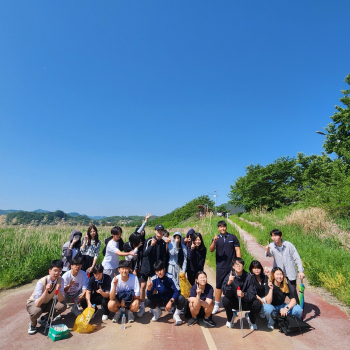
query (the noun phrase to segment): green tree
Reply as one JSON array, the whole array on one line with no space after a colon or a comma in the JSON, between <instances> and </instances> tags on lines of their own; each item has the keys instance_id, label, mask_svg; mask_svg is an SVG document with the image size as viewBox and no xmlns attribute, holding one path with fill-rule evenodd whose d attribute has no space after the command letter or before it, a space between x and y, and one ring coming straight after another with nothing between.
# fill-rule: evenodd
<instances>
[{"instance_id":1,"label":"green tree","mask_svg":"<svg viewBox=\"0 0 350 350\"><path fill-rule=\"evenodd\" d=\"M324 142L323 146L326 152L329 154L334 152L337 156L349 164L350 162L350 96L350 89L346 90L341 90L344 96L339 100L345 105L343 107L336 105L335 107L337 111L335 113L331 118L333 120L328 126L324 128L328 133ZM345 82L350 85L350 74L345 78Z\"/></svg>"}]
</instances>

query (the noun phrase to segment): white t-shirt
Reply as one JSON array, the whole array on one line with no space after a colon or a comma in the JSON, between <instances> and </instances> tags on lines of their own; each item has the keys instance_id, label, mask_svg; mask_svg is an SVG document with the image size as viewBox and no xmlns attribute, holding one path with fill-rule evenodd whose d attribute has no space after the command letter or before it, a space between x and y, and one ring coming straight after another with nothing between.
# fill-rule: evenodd
<instances>
[{"instance_id":1,"label":"white t-shirt","mask_svg":"<svg viewBox=\"0 0 350 350\"><path fill-rule=\"evenodd\" d=\"M116 289L116 294L118 294L120 292L133 290L135 292L135 296L140 296L140 289L139 282L137 276L130 274L129 275L128 281L124 282L121 280L121 276L120 274L113 278L111 285L111 290L113 286L113 281L115 277L116 279L117 277L118 281Z\"/></svg>"},{"instance_id":2,"label":"white t-shirt","mask_svg":"<svg viewBox=\"0 0 350 350\"><path fill-rule=\"evenodd\" d=\"M80 270L75 278L73 275L70 269L69 271L65 272L62 277L64 286L65 287L70 284L71 280L74 279L74 283L69 289L66 293L69 295L76 295L76 294L80 289L84 290L87 288L88 284L88 278L86 272Z\"/></svg>"},{"instance_id":3,"label":"white t-shirt","mask_svg":"<svg viewBox=\"0 0 350 350\"><path fill-rule=\"evenodd\" d=\"M120 256L115 253L119 250L119 241L115 242L112 238L108 243L106 249L106 253L104 258L102 264L105 270L106 269L111 270L117 268L119 263L119 257Z\"/></svg>"}]
</instances>

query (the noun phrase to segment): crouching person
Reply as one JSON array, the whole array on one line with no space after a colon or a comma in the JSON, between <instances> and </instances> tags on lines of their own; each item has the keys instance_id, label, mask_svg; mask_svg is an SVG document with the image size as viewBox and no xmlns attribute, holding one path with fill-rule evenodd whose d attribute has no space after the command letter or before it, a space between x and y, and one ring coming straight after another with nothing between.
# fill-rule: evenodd
<instances>
[{"instance_id":1,"label":"crouching person","mask_svg":"<svg viewBox=\"0 0 350 350\"><path fill-rule=\"evenodd\" d=\"M284 317L290 314L300 320L302 319L302 315L303 311L297 303L296 298L296 291L290 289L287 282L287 278L281 268L277 267L274 267L271 272L269 281L266 287L266 294L265 298L266 302L263 306L263 310L268 322L267 327L272 330L274 329L274 324L275 322L271 315L274 310L280 313ZM289 299L289 303L286 303L287 296Z\"/></svg>"},{"instance_id":2,"label":"crouching person","mask_svg":"<svg viewBox=\"0 0 350 350\"><path fill-rule=\"evenodd\" d=\"M128 323L134 322L135 318L133 313L138 311L140 306L140 290L138 278L134 275L130 273L131 268L129 261L124 260L119 263L118 271L119 275L115 276L112 281L111 286L110 295L110 299L108 303L108 307L109 311L114 312L113 322L118 323L122 315L126 313Z\"/></svg>"},{"instance_id":3,"label":"crouching person","mask_svg":"<svg viewBox=\"0 0 350 350\"><path fill-rule=\"evenodd\" d=\"M256 297L256 289L252 279L253 276L249 275L244 269L244 261L240 258L234 258L232 261L232 269L225 278L223 284L223 292L225 296L222 301L227 315L227 321L226 326L229 328L233 328L235 319L237 316L237 310L239 307L239 298L241 298L242 306L242 310L248 310L245 317L249 324L249 328L255 330L257 329L256 323L256 317L261 308L261 302ZM240 290L237 290L239 286Z\"/></svg>"},{"instance_id":4,"label":"crouching person","mask_svg":"<svg viewBox=\"0 0 350 350\"><path fill-rule=\"evenodd\" d=\"M180 317L180 312L183 308L185 304L185 299L180 293L180 288L175 279L172 275L166 272L165 265L163 261L157 261L153 266L155 274L148 283L147 288L147 298L145 301L145 307L150 307L151 311L153 315L152 321L157 321L162 313L160 307L165 307L165 311L170 311L173 306L176 307L173 317L176 325L181 325L182 321ZM156 290L158 294L153 294L154 290Z\"/></svg>"},{"instance_id":5,"label":"crouching person","mask_svg":"<svg viewBox=\"0 0 350 350\"><path fill-rule=\"evenodd\" d=\"M47 316L42 316L39 321L39 323L45 326L53 303L53 299L56 291L58 291L56 304L54 310L53 318L54 318L66 310L66 304L62 303L64 299L64 293L62 279L60 276L63 266L62 260L53 260L50 265L49 270L49 274L38 281L34 291L31 296L27 301L26 308L30 316L30 321L28 330L28 334L32 335L37 332L36 325L39 318L44 312Z\"/></svg>"},{"instance_id":6,"label":"crouching person","mask_svg":"<svg viewBox=\"0 0 350 350\"><path fill-rule=\"evenodd\" d=\"M203 271L199 271L196 276L195 282L190 291L189 303L189 307L192 317L186 325L191 326L197 323L199 318L203 318L204 322L211 327L215 327L216 323L212 319L212 313L214 306L214 290L212 286L207 283L207 274Z\"/></svg>"},{"instance_id":7,"label":"crouching person","mask_svg":"<svg viewBox=\"0 0 350 350\"><path fill-rule=\"evenodd\" d=\"M71 312L76 316L80 315L81 311L79 310L78 306L85 296L88 283L88 278L86 272L81 270L83 263L83 258L79 257L74 257L71 262L71 269L63 274L62 278L64 283L65 303L74 303Z\"/></svg>"},{"instance_id":8,"label":"crouching person","mask_svg":"<svg viewBox=\"0 0 350 350\"><path fill-rule=\"evenodd\" d=\"M103 273L104 269L102 264L97 264L91 269L92 277L90 277L86 291L85 298L81 301L81 305L85 310L86 306L91 308L93 304L97 306L97 305L101 305L103 312L102 321L107 321L109 314L108 305L110 293L111 284L111 280L110 276ZM91 317L94 317L98 309L96 306L95 314Z\"/></svg>"}]
</instances>

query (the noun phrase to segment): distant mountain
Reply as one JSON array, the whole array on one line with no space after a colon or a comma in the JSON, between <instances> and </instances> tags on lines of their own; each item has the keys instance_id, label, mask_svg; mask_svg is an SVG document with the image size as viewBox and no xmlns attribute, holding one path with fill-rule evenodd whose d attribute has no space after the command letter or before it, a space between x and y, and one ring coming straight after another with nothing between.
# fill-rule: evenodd
<instances>
[{"instance_id":1,"label":"distant mountain","mask_svg":"<svg viewBox=\"0 0 350 350\"><path fill-rule=\"evenodd\" d=\"M16 210L12 209L6 210L1 210L0 208L0 215L5 215L12 212L18 212L23 210Z\"/></svg>"},{"instance_id":2,"label":"distant mountain","mask_svg":"<svg viewBox=\"0 0 350 350\"><path fill-rule=\"evenodd\" d=\"M243 212L246 210L242 207L236 207L229 203L223 203L225 204L220 204L225 206L227 211L229 211L231 215L235 215L234 214Z\"/></svg>"},{"instance_id":3,"label":"distant mountain","mask_svg":"<svg viewBox=\"0 0 350 350\"><path fill-rule=\"evenodd\" d=\"M73 217L75 217L80 215L82 215L76 212L69 212L71 213L66 213L69 215Z\"/></svg>"},{"instance_id":4,"label":"distant mountain","mask_svg":"<svg viewBox=\"0 0 350 350\"><path fill-rule=\"evenodd\" d=\"M90 218L94 220L101 220L107 217L105 216L87 216Z\"/></svg>"},{"instance_id":5,"label":"distant mountain","mask_svg":"<svg viewBox=\"0 0 350 350\"><path fill-rule=\"evenodd\" d=\"M39 209L35 210L32 212L41 213L49 213L50 211Z\"/></svg>"}]
</instances>

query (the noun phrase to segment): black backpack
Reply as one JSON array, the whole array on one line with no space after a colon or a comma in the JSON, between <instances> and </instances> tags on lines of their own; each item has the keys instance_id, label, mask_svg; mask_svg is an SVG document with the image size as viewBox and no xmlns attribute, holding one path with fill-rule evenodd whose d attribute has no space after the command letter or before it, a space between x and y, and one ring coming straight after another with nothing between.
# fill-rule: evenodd
<instances>
[{"instance_id":1,"label":"black backpack","mask_svg":"<svg viewBox=\"0 0 350 350\"><path fill-rule=\"evenodd\" d=\"M272 316L275 321L275 325L279 330L280 332L285 334L292 333L298 331L303 334L303 330L310 328L315 329L307 323L305 321L299 320L295 317L288 314L285 318L276 312L276 314L272 315Z\"/></svg>"}]
</instances>

